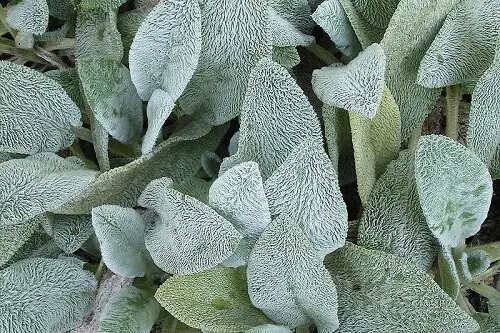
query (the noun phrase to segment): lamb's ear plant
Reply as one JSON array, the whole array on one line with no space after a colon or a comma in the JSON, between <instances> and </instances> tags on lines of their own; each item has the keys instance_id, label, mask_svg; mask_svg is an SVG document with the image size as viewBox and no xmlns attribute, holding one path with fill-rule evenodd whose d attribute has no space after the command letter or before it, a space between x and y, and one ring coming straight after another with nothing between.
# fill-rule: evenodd
<instances>
[{"instance_id":1,"label":"lamb's ear plant","mask_svg":"<svg viewBox=\"0 0 500 333\"><path fill-rule=\"evenodd\" d=\"M500 0L402 0L372 1L350 0L16 0L0 7L0 333L170 332L175 333L234 333L433 332L481 333L500 332L500 293L493 284L500 271L500 239L498 219L498 182L500 165Z\"/></svg>"}]
</instances>

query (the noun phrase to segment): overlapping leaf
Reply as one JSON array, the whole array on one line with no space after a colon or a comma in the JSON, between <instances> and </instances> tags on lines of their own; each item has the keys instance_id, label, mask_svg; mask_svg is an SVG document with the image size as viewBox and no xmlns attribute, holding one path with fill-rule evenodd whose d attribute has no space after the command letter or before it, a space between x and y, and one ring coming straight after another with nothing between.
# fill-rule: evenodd
<instances>
[{"instance_id":1,"label":"overlapping leaf","mask_svg":"<svg viewBox=\"0 0 500 333\"><path fill-rule=\"evenodd\" d=\"M10 27L27 33L40 35L40 34L44 33L47 28L49 21L49 8L46 0L23 0L15 5L10 7L7 12L6 21Z\"/></svg>"},{"instance_id":2,"label":"overlapping leaf","mask_svg":"<svg viewBox=\"0 0 500 333\"><path fill-rule=\"evenodd\" d=\"M345 247L329 255L326 259L325 263L338 289L339 301L339 308L338 312L340 324L339 331L348 333L367 332L379 333L392 332L443 332L472 333L477 331L479 327L475 321L458 307L421 268L405 260L384 252L365 249L348 243Z\"/></svg>"},{"instance_id":3,"label":"overlapping leaf","mask_svg":"<svg viewBox=\"0 0 500 333\"><path fill-rule=\"evenodd\" d=\"M421 208L414 177L413 157L411 152L405 151L400 153L399 158L388 165L387 170L376 182L362 216L359 227L358 236L358 245L369 249L382 250L407 259L422 267L426 272L431 266L437 253L437 243L427 224Z\"/></svg>"},{"instance_id":4,"label":"overlapping leaf","mask_svg":"<svg viewBox=\"0 0 500 333\"><path fill-rule=\"evenodd\" d=\"M150 12L151 8L147 7L140 10L136 10L123 13L117 16L117 29L120 33L123 47L123 56L122 61L125 65L129 65L129 52L135 36L141 24Z\"/></svg>"},{"instance_id":5,"label":"overlapping leaf","mask_svg":"<svg viewBox=\"0 0 500 333\"><path fill-rule=\"evenodd\" d=\"M192 327L210 331L223 332L241 332L263 324L271 324L270 320L260 311L253 306L248 296L246 279L244 274L244 270L221 267L195 274L171 277L159 288L155 296L159 303L173 315L181 321Z\"/></svg>"},{"instance_id":6,"label":"overlapping leaf","mask_svg":"<svg viewBox=\"0 0 500 333\"><path fill-rule=\"evenodd\" d=\"M35 258L21 261L13 264L0 272L0 314L0 331L12 333L38 332L43 333L63 333L80 325L85 317L90 311L97 283L91 274L85 271L78 265L65 260Z\"/></svg>"},{"instance_id":7,"label":"overlapping leaf","mask_svg":"<svg viewBox=\"0 0 500 333\"><path fill-rule=\"evenodd\" d=\"M92 223L90 215L52 215L48 220L50 234L56 244L66 253L72 253L79 249L90 237L93 233Z\"/></svg>"},{"instance_id":8,"label":"overlapping leaf","mask_svg":"<svg viewBox=\"0 0 500 333\"><path fill-rule=\"evenodd\" d=\"M455 262L452 250L450 247L441 247L438 254L438 265L437 280L442 290L448 294L451 298L455 300L458 296L460 289L460 279L458 271Z\"/></svg>"},{"instance_id":9,"label":"overlapping leaf","mask_svg":"<svg viewBox=\"0 0 500 333\"><path fill-rule=\"evenodd\" d=\"M148 128L144 136L141 149L143 154L146 154L152 151L161 132L163 124L170 115L175 105L175 101L172 99L171 95L164 90L160 89L155 89L151 96L150 96L147 108Z\"/></svg>"},{"instance_id":10,"label":"overlapping leaf","mask_svg":"<svg viewBox=\"0 0 500 333\"><path fill-rule=\"evenodd\" d=\"M56 151L70 146L74 139L72 128L81 125L81 116L78 108L58 83L44 75L27 67L14 64L10 62L0 61L0 124L0 151L25 154L33 154L45 151ZM43 131L37 130L43 127Z\"/></svg>"},{"instance_id":11,"label":"overlapping leaf","mask_svg":"<svg viewBox=\"0 0 500 333\"><path fill-rule=\"evenodd\" d=\"M233 166L245 161L253 161L257 162L264 180L268 178L284 161L290 152L303 141L308 140L322 141L319 122L308 100L298 85L286 70L269 59L263 58L253 69L249 79L247 92L240 119L240 133L237 153L224 160L221 166L221 173Z\"/></svg>"},{"instance_id":12,"label":"overlapping leaf","mask_svg":"<svg viewBox=\"0 0 500 333\"><path fill-rule=\"evenodd\" d=\"M9 262L9 261L23 245L27 243L33 235L39 228L39 224L38 220L41 218L35 217L35 221L29 223L12 225L4 225L0 226L0 248L3 250L0 254L0 269Z\"/></svg>"},{"instance_id":13,"label":"overlapping leaf","mask_svg":"<svg viewBox=\"0 0 500 333\"><path fill-rule=\"evenodd\" d=\"M171 188L173 184L171 179L161 178L151 182L143 192L138 201L141 206L154 210L160 217L146 233L146 246L156 265L168 273L175 274L190 274L200 272L209 268L214 267L230 256L238 245L242 236L228 221L211 208L198 200Z\"/></svg>"},{"instance_id":14,"label":"overlapping leaf","mask_svg":"<svg viewBox=\"0 0 500 333\"><path fill-rule=\"evenodd\" d=\"M415 155L415 177L421 205L431 231L443 246L457 247L469 237L477 233L487 215L492 195L492 180L485 165L472 151L452 140L442 136L432 135L422 137L419 141Z\"/></svg>"}]
</instances>

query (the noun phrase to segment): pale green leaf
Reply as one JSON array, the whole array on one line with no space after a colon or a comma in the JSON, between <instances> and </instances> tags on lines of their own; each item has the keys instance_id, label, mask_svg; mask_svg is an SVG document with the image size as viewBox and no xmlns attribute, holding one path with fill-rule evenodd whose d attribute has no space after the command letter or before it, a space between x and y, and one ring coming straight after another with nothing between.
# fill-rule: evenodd
<instances>
[{"instance_id":1,"label":"pale green leaf","mask_svg":"<svg viewBox=\"0 0 500 333\"><path fill-rule=\"evenodd\" d=\"M440 286L442 290L448 294L451 298L455 300L458 296L460 289L460 280L457 268L455 262L453 254L452 249L448 247L441 247L438 254L438 271L436 275L436 280Z\"/></svg>"},{"instance_id":2,"label":"pale green leaf","mask_svg":"<svg viewBox=\"0 0 500 333\"><path fill-rule=\"evenodd\" d=\"M103 172L109 171L111 167L110 165L108 147L109 149L109 136L108 132L104 126L98 121L92 112L89 116L90 120L92 141L96 157L100 170Z\"/></svg>"},{"instance_id":3,"label":"pale green leaf","mask_svg":"<svg viewBox=\"0 0 500 333\"><path fill-rule=\"evenodd\" d=\"M208 201L209 190L212 183L202 179L195 177L190 177L177 185L173 188L181 192L197 199L202 202L207 203Z\"/></svg>"},{"instance_id":4,"label":"pale green leaf","mask_svg":"<svg viewBox=\"0 0 500 333\"><path fill-rule=\"evenodd\" d=\"M487 215L492 196L492 181L487 168L481 160L470 150L458 143L446 137L434 135L420 137L415 156L415 177L421 205L431 231L443 246L457 247L469 237L477 233Z\"/></svg>"},{"instance_id":5,"label":"pale green leaf","mask_svg":"<svg viewBox=\"0 0 500 333\"><path fill-rule=\"evenodd\" d=\"M400 153L399 158L389 164L386 171L376 182L362 216L358 231L358 245L375 250L382 250L407 259L422 267L424 271L428 271L433 263L437 253L437 242L429 229L421 208L414 177L413 152L405 151Z\"/></svg>"},{"instance_id":6,"label":"pale green leaf","mask_svg":"<svg viewBox=\"0 0 500 333\"><path fill-rule=\"evenodd\" d=\"M86 315L90 312L97 284L95 279L89 272L82 270L80 266L64 260L35 258L23 260L12 265L0 272L0 314L0 331L11 333L24 333L28 332L47 333L63 333L80 325Z\"/></svg>"},{"instance_id":7,"label":"pale green leaf","mask_svg":"<svg viewBox=\"0 0 500 333\"><path fill-rule=\"evenodd\" d=\"M68 95L81 110L85 110L85 99L82 92L80 88L80 80L78 74L77 68L69 68L65 69L60 69L48 71L43 73L61 85Z\"/></svg>"},{"instance_id":8,"label":"pale green leaf","mask_svg":"<svg viewBox=\"0 0 500 333\"><path fill-rule=\"evenodd\" d=\"M92 223L90 215L54 215L48 219L50 230L50 234L56 244L66 253L72 253L79 249L90 237L93 233Z\"/></svg>"},{"instance_id":9,"label":"pale green leaf","mask_svg":"<svg viewBox=\"0 0 500 333\"><path fill-rule=\"evenodd\" d=\"M19 3L8 8L7 12L6 21L10 27L27 33L40 35L40 34L44 33L47 28L49 21L49 8L46 0L21 0Z\"/></svg>"},{"instance_id":10,"label":"pale green leaf","mask_svg":"<svg viewBox=\"0 0 500 333\"><path fill-rule=\"evenodd\" d=\"M220 126L211 131L211 126L201 121L197 120L180 126L176 132L168 139L160 144L152 153L143 156L123 166L111 170L102 174L94 181L89 186L83 193L55 211L64 214L89 214L93 207L108 204L113 204L125 207L133 207L137 205L137 199L148 183L155 179L168 176L177 184L186 179L195 175L200 168L200 157L207 150L214 150L219 144L222 137L227 130L227 126Z\"/></svg>"},{"instance_id":11,"label":"pale green leaf","mask_svg":"<svg viewBox=\"0 0 500 333\"><path fill-rule=\"evenodd\" d=\"M146 246L156 265L168 273L175 274L189 274L196 273L215 266L230 256L243 236L224 218L211 208L196 199L171 188L173 184L171 179L161 178L151 182L143 192L138 201L141 206L154 210L160 216L146 233Z\"/></svg>"},{"instance_id":12,"label":"pale green leaf","mask_svg":"<svg viewBox=\"0 0 500 333\"><path fill-rule=\"evenodd\" d=\"M222 162L220 174L231 167L245 161L254 161L258 163L263 179L267 179L284 161L293 149L302 142L306 140L314 140L322 143L320 124L314 111L303 92L295 81L285 69L267 58L263 58L255 67L251 73L240 119L240 132L237 154Z\"/></svg>"},{"instance_id":13,"label":"pale green leaf","mask_svg":"<svg viewBox=\"0 0 500 333\"><path fill-rule=\"evenodd\" d=\"M385 56L382 47L378 44L371 44L354 59L345 66L337 65L315 70L313 73L312 84L315 93L322 102L326 104L344 109L367 117L373 119L381 103L384 86L385 62Z\"/></svg>"},{"instance_id":14,"label":"pale green leaf","mask_svg":"<svg viewBox=\"0 0 500 333\"><path fill-rule=\"evenodd\" d=\"M33 235L39 228L39 224L36 216L34 220L24 224L6 225L0 226L0 247L2 250L0 253L0 268L1 268L10 261L10 260L22 246L28 242Z\"/></svg>"},{"instance_id":15,"label":"pale green leaf","mask_svg":"<svg viewBox=\"0 0 500 333\"><path fill-rule=\"evenodd\" d=\"M500 38L498 38L496 53L494 61L478 81L473 92L469 116L469 123L467 135L467 144L476 154L489 168L494 178L498 178L500 173L500 154L499 150L500 146L500 114L500 94L495 93L500 85Z\"/></svg>"},{"instance_id":16,"label":"pale green leaf","mask_svg":"<svg viewBox=\"0 0 500 333\"><path fill-rule=\"evenodd\" d=\"M323 256L319 255L300 227L297 220L288 214L280 214L262 234L256 243L248 261L248 293L253 304L275 322L293 328L315 324L320 333L332 332L336 330L339 324L336 316L337 308L337 292L334 284L323 264Z\"/></svg>"},{"instance_id":17,"label":"pale green leaf","mask_svg":"<svg viewBox=\"0 0 500 333\"><path fill-rule=\"evenodd\" d=\"M272 59L275 62L288 69L292 68L299 64L301 59L295 47L279 47L273 46Z\"/></svg>"},{"instance_id":18,"label":"pale green leaf","mask_svg":"<svg viewBox=\"0 0 500 333\"><path fill-rule=\"evenodd\" d=\"M127 1L125 0L81 0L79 5L81 9L81 10L88 11L105 11L116 10L119 6L125 2Z\"/></svg>"},{"instance_id":19,"label":"pale green leaf","mask_svg":"<svg viewBox=\"0 0 500 333\"><path fill-rule=\"evenodd\" d=\"M489 66L493 60L495 53L496 39L500 30L500 0L462 0L450 12L439 32L422 59L418 74L418 84L430 88L444 87L463 83L474 84Z\"/></svg>"},{"instance_id":20,"label":"pale green leaf","mask_svg":"<svg viewBox=\"0 0 500 333\"><path fill-rule=\"evenodd\" d=\"M63 0L46 0L47 3L50 16L52 16L62 20L67 20L72 17L73 17L75 13L75 9L73 1Z\"/></svg>"},{"instance_id":21,"label":"pale green leaf","mask_svg":"<svg viewBox=\"0 0 500 333\"><path fill-rule=\"evenodd\" d=\"M288 21L297 29L301 31L306 34L310 34L314 26L314 22L311 18L311 10L307 0L269 0L269 5L284 19Z\"/></svg>"},{"instance_id":22,"label":"pale green leaf","mask_svg":"<svg viewBox=\"0 0 500 333\"><path fill-rule=\"evenodd\" d=\"M364 22L370 26L377 28L386 29L388 25L390 20L396 9L398 4L402 0L390 0L376 1L356 0L352 0L353 5L362 18Z\"/></svg>"},{"instance_id":23,"label":"pale green leaf","mask_svg":"<svg viewBox=\"0 0 500 333\"><path fill-rule=\"evenodd\" d=\"M209 177L213 179L217 178L222 160L216 153L210 151L206 151L202 156L201 159L201 163L203 170L207 175Z\"/></svg>"},{"instance_id":24,"label":"pale green leaf","mask_svg":"<svg viewBox=\"0 0 500 333\"><path fill-rule=\"evenodd\" d=\"M42 153L22 159L14 159L0 164L0 202L2 202L2 209L0 215L0 221L1 225L10 224L16 224L27 220L39 214L56 209L72 199L79 194L97 177L98 172L87 170L79 163L75 163L75 159L71 158L64 159L52 153Z\"/></svg>"},{"instance_id":25,"label":"pale green leaf","mask_svg":"<svg viewBox=\"0 0 500 333\"><path fill-rule=\"evenodd\" d=\"M496 321L494 316L484 313L476 313L472 315L472 316L477 323L478 323L480 327L480 331L477 333L496 333L500 332L500 324Z\"/></svg>"},{"instance_id":26,"label":"pale green leaf","mask_svg":"<svg viewBox=\"0 0 500 333\"><path fill-rule=\"evenodd\" d=\"M149 101L147 107L148 128L143 138L141 150L144 155L152 151L161 132L164 123L170 115L175 105L175 102L167 92L161 89L155 89L151 96L149 97Z\"/></svg>"},{"instance_id":27,"label":"pale green leaf","mask_svg":"<svg viewBox=\"0 0 500 333\"><path fill-rule=\"evenodd\" d=\"M78 60L78 71L88 103L92 110L95 117L110 134L119 141L126 143L131 141L138 137L142 129L143 120L142 107L142 103L132 83L128 69L118 61L101 58L99 59L85 57Z\"/></svg>"},{"instance_id":28,"label":"pale green leaf","mask_svg":"<svg viewBox=\"0 0 500 333\"><path fill-rule=\"evenodd\" d=\"M339 331L346 333L368 332L377 333L438 332L473 333L477 331L479 327L475 321L458 307L420 267L405 260L384 252L365 249L361 247L348 243L345 247L329 255L325 263L338 289L339 301L339 308L338 312L340 324Z\"/></svg>"},{"instance_id":29,"label":"pale green leaf","mask_svg":"<svg viewBox=\"0 0 500 333\"><path fill-rule=\"evenodd\" d=\"M216 125L224 123L240 114L249 76L252 69L262 57L270 57L272 50L269 29L269 15L267 1L257 0L238 1L230 0L210 0L204 2L201 10L202 20L202 45L199 63L194 75L180 100L180 105L185 112L190 113L199 112L202 117L212 124Z\"/></svg>"},{"instance_id":30,"label":"pale green leaf","mask_svg":"<svg viewBox=\"0 0 500 333\"><path fill-rule=\"evenodd\" d=\"M151 259L145 245L145 240L146 224L141 215L131 208L124 208L117 206L102 206L92 209L92 224L99 242L104 263L115 273L122 276L131 278L144 276Z\"/></svg>"},{"instance_id":31,"label":"pale green leaf","mask_svg":"<svg viewBox=\"0 0 500 333\"><path fill-rule=\"evenodd\" d=\"M319 256L323 256L343 246L347 235L347 209L342 197L338 184L337 174L330 160L324 150L322 142L306 141L294 149L284 162L271 176L265 183L264 187L266 196L269 201L269 208L273 217L283 214L293 217Z\"/></svg>"},{"instance_id":32,"label":"pale green leaf","mask_svg":"<svg viewBox=\"0 0 500 333\"><path fill-rule=\"evenodd\" d=\"M292 333L292 329L291 331L290 328L283 326L276 325L270 324L264 324L252 328L244 332L245 333Z\"/></svg>"},{"instance_id":33,"label":"pale green leaf","mask_svg":"<svg viewBox=\"0 0 500 333\"><path fill-rule=\"evenodd\" d=\"M339 0L348 18L355 33L358 38L362 48L366 48L373 43L379 43L383 37L385 29L379 28L373 26L368 22L364 20L362 15L365 13L358 13L355 5L354 4L356 0ZM377 2L371 1L376 6Z\"/></svg>"},{"instance_id":34,"label":"pale green leaf","mask_svg":"<svg viewBox=\"0 0 500 333\"><path fill-rule=\"evenodd\" d=\"M166 1L161 0L148 15L139 27L131 46L129 60L132 79L142 100L149 100L155 89L161 89L169 96L171 100L176 101L182 93L196 69L202 46L201 33L201 17L200 8L197 0Z\"/></svg>"},{"instance_id":35,"label":"pale green leaf","mask_svg":"<svg viewBox=\"0 0 500 333\"><path fill-rule=\"evenodd\" d=\"M200 273L190 275L176 276L169 278L158 290L155 297L162 306L180 321L192 327L217 332L241 332L263 324L271 324L270 320L260 311L253 306L248 296L246 279L243 270L239 269L225 268L220 267L211 269Z\"/></svg>"},{"instance_id":36,"label":"pale green leaf","mask_svg":"<svg viewBox=\"0 0 500 333\"><path fill-rule=\"evenodd\" d=\"M329 36L336 46L342 53L351 58L354 58L362 49L361 45L339 0L327 0L320 4L312 16L314 20Z\"/></svg>"},{"instance_id":37,"label":"pale green leaf","mask_svg":"<svg viewBox=\"0 0 500 333\"><path fill-rule=\"evenodd\" d=\"M462 252L459 258L459 265L462 275L466 280L471 281L475 277L480 274L486 271L490 266L492 262L492 258L486 251L482 250L471 250L473 251Z\"/></svg>"},{"instance_id":38,"label":"pale green leaf","mask_svg":"<svg viewBox=\"0 0 500 333\"><path fill-rule=\"evenodd\" d=\"M150 12L152 8L147 7L140 10L136 10L123 13L118 15L117 22L117 29L120 33L123 47L123 55L122 62L128 66L129 62L129 52L134 38L141 24Z\"/></svg>"},{"instance_id":39,"label":"pale green leaf","mask_svg":"<svg viewBox=\"0 0 500 333\"><path fill-rule=\"evenodd\" d=\"M270 29L271 31L273 46L282 47L299 46L305 46L309 45L314 41L314 37L303 33L292 24L281 16L272 8L273 7L269 8L271 19Z\"/></svg>"},{"instance_id":40,"label":"pale green leaf","mask_svg":"<svg viewBox=\"0 0 500 333\"><path fill-rule=\"evenodd\" d=\"M160 313L160 306L151 295L132 286L130 286L120 290L110 298L103 311L100 318L99 333L149 333Z\"/></svg>"},{"instance_id":41,"label":"pale green leaf","mask_svg":"<svg viewBox=\"0 0 500 333\"><path fill-rule=\"evenodd\" d=\"M417 84L417 78L418 70L421 60L437 34L446 16L459 0L401 0L391 20L381 43L387 59L386 72L386 84L391 91L397 104L400 108L402 125L402 140L407 139L416 128L421 125L429 112L429 108L434 105L440 94L441 89L428 89Z\"/></svg>"},{"instance_id":42,"label":"pale green leaf","mask_svg":"<svg viewBox=\"0 0 500 333\"><path fill-rule=\"evenodd\" d=\"M37 71L24 66L17 65L10 62L0 61L0 124L0 151L27 154L33 154L44 151L57 151L71 145L75 137L72 131L72 127L81 126L81 116L78 108L58 83Z\"/></svg>"}]
</instances>

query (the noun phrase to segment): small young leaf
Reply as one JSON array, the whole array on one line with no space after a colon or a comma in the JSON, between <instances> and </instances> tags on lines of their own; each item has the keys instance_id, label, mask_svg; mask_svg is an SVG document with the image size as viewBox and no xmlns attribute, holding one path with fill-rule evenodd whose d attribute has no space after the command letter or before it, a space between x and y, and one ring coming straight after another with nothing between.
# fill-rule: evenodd
<instances>
[{"instance_id":1,"label":"small young leaf","mask_svg":"<svg viewBox=\"0 0 500 333\"><path fill-rule=\"evenodd\" d=\"M269 0L269 5L284 19L288 21L297 29L307 34L311 33L314 26L314 23L311 18L311 10L307 0Z\"/></svg>"},{"instance_id":2,"label":"small young leaf","mask_svg":"<svg viewBox=\"0 0 500 333\"><path fill-rule=\"evenodd\" d=\"M100 244L103 259L105 264L115 273L122 276L131 278L144 276L151 259L145 245L145 233L146 225L140 214L130 208L125 208L110 205L97 207L92 210L92 224Z\"/></svg>"},{"instance_id":3,"label":"small young leaf","mask_svg":"<svg viewBox=\"0 0 500 333\"><path fill-rule=\"evenodd\" d=\"M155 89L150 98L147 107L148 128L143 138L141 150L143 154L147 154L152 151L161 132L164 123L170 115L175 105L175 102L167 92L161 89Z\"/></svg>"},{"instance_id":4,"label":"small young leaf","mask_svg":"<svg viewBox=\"0 0 500 333\"><path fill-rule=\"evenodd\" d=\"M42 153L22 159L14 159L0 164L0 199L3 203L0 215L0 224L16 224L27 220L39 214L56 209L83 192L90 182L96 178L98 172L87 170L79 163L75 163L75 159L71 158L64 159L52 153Z\"/></svg>"},{"instance_id":5,"label":"small young leaf","mask_svg":"<svg viewBox=\"0 0 500 333\"><path fill-rule=\"evenodd\" d=\"M122 289L111 297L105 307L101 315L99 329L98 333L149 333L160 313L160 306L151 295L132 286L129 286Z\"/></svg>"},{"instance_id":6,"label":"small young leaf","mask_svg":"<svg viewBox=\"0 0 500 333\"><path fill-rule=\"evenodd\" d=\"M218 267L196 274L170 277L158 290L155 297L162 306L179 320L195 328L218 332L241 332L263 324L271 324L270 320L259 310L254 307L250 301L247 290L247 284L243 270Z\"/></svg>"},{"instance_id":7,"label":"small young leaf","mask_svg":"<svg viewBox=\"0 0 500 333\"><path fill-rule=\"evenodd\" d=\"M318 97L323 103L341 108L367 117L373 119L381 103L384 86L385 60L385 56L382 47L378 44L371 44L346 66L338 65L318 69L313 72L312 84L315 92Z\"/></svg>"},{"instance_id":8,"label":"small young leaf","mask_svg":"<svg viewBox=\"0 0 500 333\"><path fill-rule=\"evenodd\" d=\"M441 247L441 248L438 254L438 266L437 281L444 292L446 292L454 301L457 298L460 290L460 280L457 268L454 259L451 247Z\"/></svg>"},{"instance_id":9,"label":"small young leaf","mask_svg":"<svg viewBox=\"0 0 500 333\"><path fill-rule=\"evenodd\" d=\"M418 76L418 83L424 87L435 88L450 86L462 83L474 84L489 66L493 60L495 53L496 39L500 30L500 0L462 0L454 7L447 16L442 27L421 61Z\"/></svg>"},{"instance_id":10,"label":"small young leaf","mask_svg":"<svg viewBox=\"0 0 500 333\"><path fill-rule=\"evenodd\" d=\"M357 0L339 0L357 36L362 47L365 48L374 43L379 43L384 35L384 29L375 27L366 21L364 19L361 15L365 13L358 13L358 12L353 2Z\"/></svg>"},{"instance_id":11,"label":"small young leaf","mask_svg":"<svg viewBox=\"0 0 500 333\"><path fill-rule=\"evenodd\" d=\"M142 23L137 32L131 46L129 60L132 79L142 100L149 100L155 89L162 89L174 102L180 97L197 66L202 44L201 35L201 15L198 1L192 0L171 1L161 0L149 14Z\"/></svg>"},{"instance_id":12,"label":"small young leaf","mask_svg":"<svg viewBox=\"0 0 500 333\"><path fill-rule=\"evenodd\" d=\"M407 261L385 252L369 250L349 243L345 246L327 257L325 263L338 289L339 301L339 308L338 312L340 324L339 331L347 333L369 332L378 333L393 332L397 333L418 332L442 332L473 333L477 331L479 327L475 321L458 307L421 268Z\"/></svg>"},{"instance_id":13,"label":"small young leaf","mask_svg":"<svg viewBox=\"0 0 500 333\"><path fill-rule=\"evenodd\" d=\"M197 200L171 188L173 184L171 179L161 178L151 182L143 192L138 201L141 206L152 209L159 214L159 218L146 233L146 246L156 265L168 273L175 274L190 274L200 272L209 268L214 267L230 256L243 236L224 218L208 206Z\"/></svg>"},{"instance_id":14,"label":"small young leaf","mask_svg":"<svg viewBox=\"0 0 500 333\"><path fill-rule=\"evenodd\" d=\"M407 259L422 267L424 271L428 271L433 263L437 253L437 243L427 224L425 217L421 209L414 177L413 154L408 151L400 152L399 158L389 164L386 171L376 182L362 216L358 231L358 245L375 250L382 250Z\"/></svg>"},{"instance_id":15,"label":"small young leaf","mask_svg":"<svg viewBox=\"0 0 500 333\"><path fill-rule=\"evenodd\" d=\"M462 252L459 260L461 272L463 277L469 281L471 281L473 278L487 270L490 266L492 262L492 258L486 251L482 250L471 250L473 251Z\"/></svg>"},{"instance_id":16,"label":"small young leaf","mask_svg":"<svg viewBox=\"0 0 500 333\"><path fill-rule=\"evenodd\" d=\"M306 140L314 140L322 143L320 124L312 107L304 94L295 81L286 70L267 58L263 58L255 67L251 73L240 119L240 133L237 154L222 162L220 174L236 164L247 161L254 161L258 163L263 179L267 179L284 161L293 149L302 142Z\"/></svg>"},{"instance_id":17,"label":"small young leaf","mask_svg":"<svg viewBox=\"0 0 500 333\"><path fill-rule=\"evenodd\" d=\"M49 8L46 0L23 0L18 3L10 7L7 11L6 21L10 27L27 33L39 35L46 31L49 21Z\"/></svg>"},{"instance_id":18,"label":"small young leaf","mask_svg":"<svg viewBox=\"0 0 500 333\"><path fill-rule=\"evenodd\" d=\"M51 230L50 234L56 244L66 253L72 253L79 249L90 237L93 233L92 223L90 215L53 215L48 220L49 226Z\"/></svg>"},{"instance_id":19,"label":"small young leaf","mask_svg":"<svg viewBox=\"0 0 500 333\"><path fill-rule=\"evenodd\" d=\"M327 0L320 4L312 16L314 20L329 36L336 46L342 53L351 58L354 58L362 49L361 45L339 0Z\"/></svg>"},{"instance_id":20,"label":"small young leaf","mask_svg":"<svg viewBox=\"0 0 500 333\"><path fill-rule=\"evenodd\" d=\"M248 261L248 293L253 304L275 322L293 328L315 324L319 333L333 332L338 328L337 311L337 294L335 286L323 264L323 257L319 255L300 227L297 220L286 214L281 214L270 224L257 241Z\"/></svg>"},{"instance_id":21,"label":"small young leaf","mask_svg":"<svg viewBox=\"0 0 500 333\"><path fill-rule=\"evenodd\" d=\"M17 262L0 272L0 314L0 331L12 333L36 332L43 333L64 333L80 325L86 315L90 312L97 284L93 276L78 265L65 260L34 258Z\"/></svg>"},{"instance_id":22,"label":"small young leaf","mask_svg":"<svg viewBox=\"0 0 500 333\"><path fill-rule=\"evenodd\" d=\"M443 246L457 247L464 242L466 238L476 234L487 215L492 196L492 180L484 163L471 151L457 142L442 136L432 135L421 137L418 144L415 155L415 177L421 205L431 231Z\"/></svg>"},{"instance_id":23,"label":"small young leaf","mask_svg":"<svg viewBox=\"0 0 500 333\"><path fill-rule=\"evenodd\" d=\"M418 126L422 124L428 113L430 108L438 99L441 89L428 89L417 84L417 75L420 62L437 34L446 16L458 1L454 0L423 0L419 1L409 0L401 0L391 20L381 43L387 59L386 74L386 83L400 108L402 125L402 140L407 139Z\"/></svg>"},{"instance_id":24,"label":"small young leaf","mask_svg":"<svg viewBox=\"0 0 500 333\"><path fill-rule=\"evenodd\" d=\"M264 184L266 196L269 201L269 206L272 216L283 214L289 215L295 219L305 235L319 255L323 256L343 246L347 235L347 209L338 185L337 175L331 162L325 152L322 144L309 141L305 141L294 149L284 162L271 176Z\"/></svg>"},{"instance_id":25,"label":"small young leaf","mask_svg":"<svg viewBox=\"0 0 500 333\"><path fill-rule=\"evenodd\" d=\"M244 332L245 333L290 333L294 332L289 328L284 326L275 325L271 324L264 324L252 328Z\"/></svg>"},{"instance_id":26,"label":"small young leaf","mask_svg":"<svg viewBox=\"0 0 500 333\"><path fill-rule=\"evenodd\" d=\"M127 1L125 0L83 0L80 2L80 6L81 10L86 11L107 11L116 10L119 6L125 2Z\"/></svg>"},{"instance_id":27,"label":"small young leaf","mask_svg":"<svg viewBox=\"0 0 500 333\"><path fill-rule=\"evenodd\" d=\"M71 128L81 126L81 114L78 108L58 83L35 70L5 61L0 61L0 124L0 151L13 153L30 154L46 151L55 152L71 145L75 137Z\"/></svg>"},{"instance_id":28,"label":"small young leaf","mask_svg":"<svg viewBox=\"0 0 500 333\"><path fill-rule=\"evenodd\" d=\"M206 151L202 156L201 159L201 163L203 170L207 175L209 177L213 179L217 178L222 160L216 153L210 151Z\"/></svg>"},{"instance_id":29,"label":"small young leaf","mask_svg":"<svg viewBox=\"0 0 500 333\"><path fill-rule=\"evenodd\" d=\"M89 114L91 127L91 131L92 141L96 158L98 162L100 170L103 172L109 171L111 167L109 159L109 136L108 132L104 126L98 121L93 113Z\"/></svg>"},{"instance_id":30,"label":"small young leaf","mask_svg":"<svg viewBox=\"0 0 500 333\"><path fill-rule=\"evenodd\" d=\"M273 46L282 47L299 46L305 46L309 45L314 41L314 37L307 35L303 33L299 30L291 23L282 17L271 7L270 10L271 20L271 24L270 26L273 44Z\"/></svg>"},{"instance_id":31,"label":"small young leaf","mask_svg":"<svg viewBox=\"0 0 500 333\"><path fill-rule=\"evenodd\" d=\"M292 68L299 64L301 59L295 47L279 47L273 46L272 60L282 66L288 69Z\"/></svg>"},{"instance_id":32,"label":"small young leaf","mask_svg":"<svg viewBox=\"0 0 500 333\"><path fill-rule=\"evenodd\" d=\"M46 0L47 2L48 7L50 16L52 16L62 20L68 20L68 19L73 17L75 13L75 9L72 1L64 0Z\"/></svg>"}]
</instances>

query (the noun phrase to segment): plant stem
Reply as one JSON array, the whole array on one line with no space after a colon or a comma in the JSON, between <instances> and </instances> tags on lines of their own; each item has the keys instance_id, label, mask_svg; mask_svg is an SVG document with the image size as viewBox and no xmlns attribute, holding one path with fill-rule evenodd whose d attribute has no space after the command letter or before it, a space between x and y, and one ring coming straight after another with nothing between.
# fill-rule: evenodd
<instances>
[{"instance_id":1,"label":"plant stem","mask_svg":"<svg viewBox=\"0 0 500 333\"><path fill-rule=\"evenodd\" d=\"M95 274L95 277L98 283L99 284L100 284L103 274L106 269L106 265L104 263L102 257L100 261L100 262Z\"/></svg>"},{"instance_id":2,"label":"plant stem","mask_svg":"<svg viewBox=\"0 0 500 333\"><path fill-rule=\"evenodd\" d=\"M408 149L411 150L415 150L416 147L421 136L421 135L423 124L420 124L413 132L408 140Z\"/></svg>"},{"instance_id":3,"label":"plant stem","mask_svg":"<svg viewBox=\"0 0 500 333\"><path fill-rule=\"evenodd\" d=\"M454 140L458 140L459 128L459 107L462 97L460 88L457 84L453 86L446 86L446 98L447 102L446 117L446 130L445 132L447 136Z\"/></svg>"},{"instance_id":4,"label":"plant stem","mask_svg":"<svg viewBox=\"0 0 500 333\"><path fill-rule=\"evenodd\" d=\"M463 285L468 288L481 295L487 298L500 298L500 292L494 288L488 285L483 283L471 282L463 282Z\"/></svg>"},{"instance_id":5,"label":"plant stem","mask_svg":"<svg viewBox=\"0 0 500 333\"><path fill-rule=\"evenodd\" d=\"M29 50L18 49L18 48L0 42L0 53L5 53L13 55L20 57L22 57L28 61L29 61L46 65L51 65L51 63L40 57Z\"/></svg>"},{"instance_id":6,"label":"plant stem","mask_svg":"<svg viewBox=\"0 0 500 333\"><path fill-rule=\"evenodd\" d=\"M329 65L340 62L335 56L325 49L319 45L315 43L313 43L308 46L305 47L306 49L327 65Z\"/></svg>"}]
</instances>

